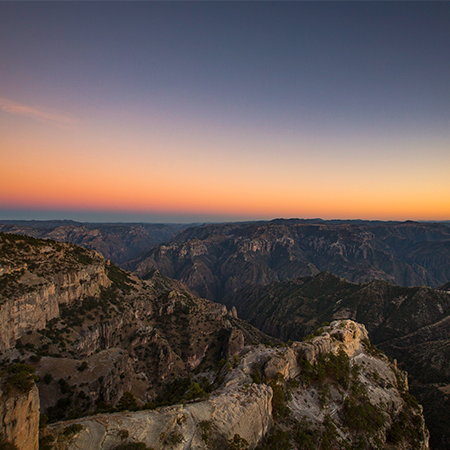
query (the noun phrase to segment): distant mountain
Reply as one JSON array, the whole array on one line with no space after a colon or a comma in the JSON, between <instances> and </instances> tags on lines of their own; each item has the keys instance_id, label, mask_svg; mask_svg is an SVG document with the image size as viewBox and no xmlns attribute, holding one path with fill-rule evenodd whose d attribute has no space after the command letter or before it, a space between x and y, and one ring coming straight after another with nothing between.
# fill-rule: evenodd
<instances>
[{"instance_id":1,"label":"distant mountain","mask_svg":"<svg viewBox=\"0 0 450 450\"><path fill-rule=\"evenodd\" d=\"M61 242L68 242L98 251L106 258L119 265L137 256L142 252L172 238L180 231L189 226L182 224L155 224L135 223L124 224L120 223L102 224L82 223L66 220L36 221L0 221L0 231L7 233L13 233L32 236L38 238L52 239Z\"/></svg>"},{"instance_id":2,"label":"distant mountain","mask_svg":"<svg viewBox=\"0 0 450 450\"><path fill-rule=\"evenodd\" d=\"M431 447L444 450L450 448L450 404L448 395L450 391L450 293L425 286L417 287L402 287L378 280L362 284L352 283L325 271L314 277L307 277L281 282L275 282L265 286L259 285L248 286L237 292L227 302L228 307L236 306L239 315L263 331L282 339L300 340L312 332L321 323L339 319L351 319L365 325L372 342L389 356L396 359L402 369L406 370L410 376L411 389L423 406L426 420L431 432Z\"/></svg>"},{"instance_id":3,"label":"distant mountain","mask_svg":"<svg viewBox=\"0 0 450 450\"><path fill-rule=\"evenodd\" d=\"M427 284L436 287L450 281L450 227L438 223L396 222L370 222L330 223L317 220L312 221L279 219L265 223L225 224L194 227L184 230L171 241L161 244L125 266L144 278L148 271L156 268L166 275L184 282L202 296L219 302L247 284L256 283L264 284L304 276L314 275L326 270L354 282L365 282L376 279L385 280L397 285L408 286Z\"/></svg>"}]
</instances>

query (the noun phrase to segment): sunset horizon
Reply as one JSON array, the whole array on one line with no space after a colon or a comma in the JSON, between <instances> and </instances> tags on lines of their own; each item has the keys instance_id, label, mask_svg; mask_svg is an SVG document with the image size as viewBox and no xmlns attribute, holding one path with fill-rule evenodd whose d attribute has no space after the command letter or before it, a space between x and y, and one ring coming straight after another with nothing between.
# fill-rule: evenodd
<instances>
[{"instance_id":1,"label":"sunset horizon","mask_svg":"<svg viewBox=\"0 0 450 450\"><path fill-rule=\"evenodd\" d=\"M0 219L70 218L74 220L145 221L193 222L269 220L279 217L382 220L450 220L450 119L450 66L448 54L450 6L444 3L376 2L352 3L291 2L109 3L18 3L0 4L0 144L2 159L0 171Z\"/></svg>"}]
</instances>

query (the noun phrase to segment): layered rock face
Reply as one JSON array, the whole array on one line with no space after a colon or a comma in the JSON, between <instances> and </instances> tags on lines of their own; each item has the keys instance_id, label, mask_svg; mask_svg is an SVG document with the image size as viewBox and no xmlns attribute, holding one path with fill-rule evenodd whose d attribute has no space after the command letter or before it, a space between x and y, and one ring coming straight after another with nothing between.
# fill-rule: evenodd
<instances>
[{"instance_id":1,"label":"layered rock face","mask_svg":"<svg viewBox=\"0 0 450 450\"><path fill-rule=\"evenodd\" d=\"M108 287L111 283L105 272L105 261L98 253L81 249L65 244L60 244L50 241L39 241L24 237L0 233L0 266L3 273L0 278L0 351L14 347L16 340L29 332L44 328L48 321L60 315L60 306L73 304L84 297L98 295L101 288Z\"/></svg>"},{"instance_id":2,"label":"layered rock face","mask_svg":"<svg viewBox=\"0 0 450 450\"><path fill-rule=\"evenodd\" d=\"M7 394L0 390L0 430L3 434L4 439L14 444L21 450L38 450L39 412L40 403L39 400L39 395L37 387L33 385L32 389L26 394L17 393Z\"/></svg>"},{"instance_id":3,"label":"layered rock face","mask_svg":"<svg viewBox=\"0 0 450 450\"><path fill-rule=\"evenodd\" d=\"M430 429L432 447L444 450L450 446L450 406L448 402L448 395L450 384L450 333L450 293L445 290L432 289L426 286L414 287L398 287L383 281L374 281L361 285L349 282L330 273L322 273L314 277L308 277L276 283L266 286L250 286L235 294L229 305L235 304L239 315L265 332L285 340L294 340L302 338L310 333L321 323L344 318L352 319L366 325L371 341L388 355L398 360L400 367L409 373L411 381L411 390L423 406L426 419Z\"/></svg>"},{"instance_id":4,"label":"layered rock face","mask_svg":"<svg viewBox=\"0 0 450 450\"><path fill-rule=\"evenodd\" d=\"M252 449L269 436L280 421L280 408L288 408L292 417L283 427L294 427L287 436L294 448L303 448L299 443L299 429L308 421L311 433L316 433L317 439L315 446L319 448L330 426L335 430L331 442L332 448L341 448L365 440L367 446L382 448L386 445L393 449L428 449L428 435L420 407L407 404L408 395L405 375L382 354L376 354L368 342L366 328L351 321L336 321L322 331L320 335L308 342L296 342L290 347L247 346L243 348L239 357L233 357L234 367L224 368L218 375L221 382L209 399L190 404L170 406L154 411L101 415L72 422L81 425L82 429L67 445L68 450L111 450L120 444L142 442L151 448L164 449L225 449L236 434L246 441ZM330 372L321 382L317 379L305 381L316 370L318 374L328 358L334 358L348 369L348 380L337 382ZM367 410L379 421L376 426L369 421L366 428L360 429L351 420L351 413ZM56 436L62 433L68 423L53 424L50 432ZM401 420L408 433L401 431L394 435ZM286 403L281 406L280 390L290 394L284 398ZM322 388L328 393L324 396L320 393Z\"/></svg>"},{"instance_id":5,"label":"layered rock face","mask_svg":"<svg viewBox=\"0 0 450 450\"><path fill-rule=\"evenodd\" d=\"M1 263L4 273L0 277L0 316L2 327L0 331L0 364L7 368L12 360L23 358L34 365L40 378L38 384L42 394L42 410L52 421L115 406L125 392L132 391L140 405L156 399L170 380L190 377L194 371L217 366L222 358L231 356L239 352L246 342L269 342L270 338L239 319L223 305L199 298L179 282L167 278L155 271L145 282L106 261L98 253L67 244L21 236L0 234Z\"/></svg>"},{"instance_id":6,"label":"layered rock face","mask_svg":"<svg viewBox=\"0 0 450 450\"><path fill-rule=\"evenodd\" d=\"M386 280L394 284L407 286L426 284L436 287L450 280L450 227L438 224L422 224L411 222L362 224L356 223L307 223L300 221L279 220L263 223L213 225L190 228L180 233L173 241L159 245L143 256L126 266L144 278L149 269L156 268L169 277L181 280L205 298L221 302L229 295L251 283L267 284L276 281L306 276L313 276L323 271L329 271L354 282L365 282L376 279Z\"/></svg>"},{"instance_id":7,"label":"layered rock face","mask_svg":"<svg viewBox=\"0 0 450 450\"><path fill-rule=\"evenodd\" d=\"M12 233L30 236L37 238L50 239L60 242L69 242L85 248L98 251L106 258L119 265L135 257L144 250L152 247L173 238L177 233L189 225L182 224L87 224L70 221L19 221L15 223L11 221L5 221L8 223L0 223L0 231L7 233Z\"/></svg>"}]
</instances>

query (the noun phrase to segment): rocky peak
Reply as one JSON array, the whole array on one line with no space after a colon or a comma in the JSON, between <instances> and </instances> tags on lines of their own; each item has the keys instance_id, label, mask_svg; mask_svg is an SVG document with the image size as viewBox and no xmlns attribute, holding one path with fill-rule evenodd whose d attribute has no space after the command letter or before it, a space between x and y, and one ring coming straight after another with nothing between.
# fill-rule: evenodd
<instances>
[{"instance_id":1,"label":"rocky peak","mask_svg":"<svg viewBox=\"0 0 450 450\"><path fill-rule=\"evenodd\" d=\"M151 411L112 414L77 420L81 430L68 445L68 449L87 450L93 448L108 450L122 443L121 430L127 430L126 442L142 442L149 447L163 450L187 448L225 450L232 439L245 440L251 449L271 438L282 426L286 433L278 436L299 448L304 448L299 443L306 434L313 436L318 447L324 439L335 448L342 448L364 441L369 446L387 446L393 449L428 449L428 437L420 407L409 400L407 386L401 373L385 356L374 351L366 339L367 333L364 327L351 321L335 321L310 342L296 342L290 347L245 346L218 375L223 381L207 400L171 406ZM331 353L337 359L332 363L348 369L348 379L334 378L336 373L331 365L323 380L318 376ZM64 430L68 423L61 423L51 426L51 432L56 435ZM314 362L307 367L304 355L310 355L312 346L316 350ZM366 418L353 418L353 414L363 415L370 413L376 422ZM284 421L282 411L289 412L290 420Z\"/></svg>"}]
</instances>

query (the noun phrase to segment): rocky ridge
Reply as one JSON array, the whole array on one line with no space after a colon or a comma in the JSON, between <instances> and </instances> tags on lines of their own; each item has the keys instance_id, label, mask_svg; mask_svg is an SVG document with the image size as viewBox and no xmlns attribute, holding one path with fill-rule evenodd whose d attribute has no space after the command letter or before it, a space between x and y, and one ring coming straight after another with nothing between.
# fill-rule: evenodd
<instances>
[{"instance_id":1,"label":"rocky ridge","mask_svg":"<svg viewBox=\"0 0 450 450\"><path fill-rule=\"evenodd\" d=\"M62 448L73 449L111 450L121 445L141 442L154 449L228 449L233 441L243 444L245 440L250 448L266 449L279 448L273 446L274 438L286 448L319 448L327 442L328 448L353 448L352 445L365 444L365 448L428 449L428 435L419 406L410 400L405 375L389 360L370 346L365 328L351 321L337 321L320 331L318 336L307 342L294 342L291 347L245 346L232 362L219 373L222 382L207 400L170 406L152 411L131 412L97 416L52 425L48 432L56 437ZM328 358L338 361L347 372L345 380L333 379L333 374L327 372L322 380L313 376L321 372ZM79 431L68 441L64 439L63 433L66 427L80 424ZM352 414L360 414L367 410L374 418L354 424ZM306 436L314 436L315 440L309 447L303 443ZM374 427L371 423L372 419L378 421Z\"/></svg>"},{"instance_id":2,"label":"rocky ridge","mask_svg":"<svg viewBox=\"0 0 450 450\"><path fill-rule=\"evenodd\" d=\"M323 271L329 271L354 282L360 283L378 279L405 286L428 284L434 288L450 280L450 227L441 224L409 222L399 223L380 222L370 223L309 223L292 220L278 220L273 222L213 225L189 228L177 235L172 241L161 244L139 258L128 263L126 267L144 278L150 269L157 269L167 276L184 282L201 296L218 302L249 284L255 283L264 284L305 276L313 276Z\"/></svg>"},{"instance_id":3,"label":"rocky ridge","mask_svg":"<svg viewBox=\"0 0 450 450\"><path fill-rule=\"evenodd\" d=\"M235 305L240 316L267 333L286 340L299 340L310 334L320 323L340 319L351 319L364 324L368 330L371 341L392 358L397 359L401 368L407 371L411 379L411 389L424 407L424 414L430 429L432 448L448 449L450 428L449 418L450 354L450 295L447 291L434 289L426 286L402 287L378 280L362 284L355 284L330 273L325 272L313 277L306 277L274 283L267 286L255 285L247 287L235 294L227 306Z\"/></svg>"},{"instance_id":4,"label":"rocky ridge","mask_svg":"<svg viewBox=\"0 0 450 450\"><path fill-rule=\"evenodd\" d=\"M97 253L73 245L15 235L0 234L3 274L0 278L2 289L1 315L4 324L0 331L3 348L0 364L6 368L16 360L33 364L40 379L38 384L42 395L42 411L52 420L78 416L97 410L112 410L126 392L131 392L139 406L152 401L164 402L160 397L168 382L179 379L188 384L194 371L208 371L217 366L222 358L232 356L250 342L269 342L270 338L236 317L235 311L228 311L226 307L200 298L180 283L165 277L155 271L144 281L114 266ZM209 383L206 378L202 386L208 390Z\"/></svg>"},{"instance_id":5,"label":"rocky ridge","mask_svg":"<svg viewBox=\"0 0 450 450\"><path fill-rule=\"evenodd\" d=\"M47 239L55 240L59 242L69 242L85 248L98 251L106 258L119 265L137 256L143 251L172 238L180 231L187 227L187 225L177 224L147 224L141 223L113 224L92 224L69 221L2 221L0 225L0 232L18 234Z\"/></svg>"}]
</instances>

